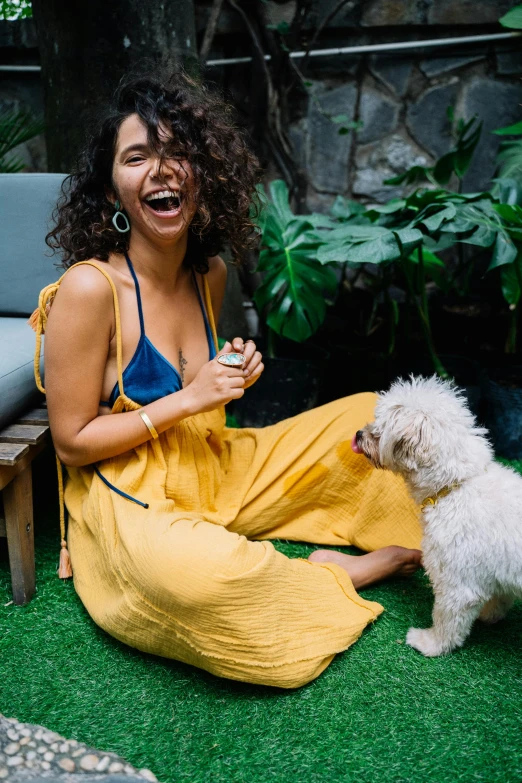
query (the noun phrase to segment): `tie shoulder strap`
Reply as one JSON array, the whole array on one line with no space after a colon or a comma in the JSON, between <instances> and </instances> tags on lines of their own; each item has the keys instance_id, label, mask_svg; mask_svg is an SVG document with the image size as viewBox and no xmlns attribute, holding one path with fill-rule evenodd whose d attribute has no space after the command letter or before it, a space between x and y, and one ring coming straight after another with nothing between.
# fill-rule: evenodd
<instances>
[{"instance_id":1,"label":"tie shoulder strap","mask_svg":"<svg viewBox=\"0 0 522 783\"><path fill-rule=\"evenodd\" d=\"M112 290L115 316L116 335L118 386L120 396L124 397L123 380L123 371L121 321L119 303L116 287L109 273L95 261L82 261L74 264L54 283L47 286L40 292L38 305L28 321L36 333L36 341L34 361L34 374L37 387L42 393L46 393L41 381L40 368L41 338L44 333L50 309L61 283L66 275L72 268L83 265L93 266L101 272L107 280Z\"/></svg>"},{"instance_id":2,"label":"tie shoulder strap","mask_svg":"<svg viewBox=\"0 0 522 783\"><path fill-rule=\"evenodd\" d=\"M213 311L210 292L207 277L206 275L202 275L203 283L203 289L205 305L206 310L214 342L215 350L217 352L219 351L217 334Z\"/></svg>"}]
</instances>

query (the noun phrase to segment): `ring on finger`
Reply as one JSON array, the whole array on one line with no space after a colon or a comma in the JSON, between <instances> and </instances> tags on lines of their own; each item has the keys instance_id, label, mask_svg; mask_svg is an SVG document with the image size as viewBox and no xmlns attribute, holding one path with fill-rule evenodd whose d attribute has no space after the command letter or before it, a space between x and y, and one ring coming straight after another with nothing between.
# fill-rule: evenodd
<instances>
[{"instance_id":1,"label":"ring on finger","mask_svg":"<svg viewBox=\"0 0 522 783\"><path fill-rule=\"evenodd\" d=\"M216 360L221 364L226 366L239 367L244 364L245 360L245 356L241 353L229 353L227 354L222 354L216 357Z\"/></svg>"}]
</instances>

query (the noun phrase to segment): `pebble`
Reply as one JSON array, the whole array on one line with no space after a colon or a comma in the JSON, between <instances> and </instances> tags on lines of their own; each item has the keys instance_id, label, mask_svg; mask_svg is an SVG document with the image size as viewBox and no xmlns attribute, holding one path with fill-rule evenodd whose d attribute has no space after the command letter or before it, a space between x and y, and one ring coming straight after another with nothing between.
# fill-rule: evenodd
<instances>
[{"instance_id":1,"label":"pebble","mask_svg":"<svg viewBox=\"0 0 522 783\"><path fill-rule=\"evenodd\" d=\"M98 763L94 769L98 772L103 772L108 768L110 761L110 757L108 756L104 756Z\"/></svg>"},{"instance_id":2,"label":"pebble","mask_svg":"<svg viewBox=\"0 0 522 783\"><path fill-rule=\"evenodd\" d=\"M147 780L152 782L150 783L157 783L157 779L155 775L149 769L143 768L138 771L138 774L146 779Z\"/></svg>"},{"instance_id":3,"label":"pebble","mask_svg":"<svg viewBox=\"0 0 522 783\"><path fill-rule=\"evenodd\" d=\"M42 778L58 776L58 780L69 780L68 775L75 772L74 779L84 778L82 773L94 772L100 783L104 783L105 778L104 774L122 774L140 778L149 783L159 783L151 770L144 768L138 770L114 753L99 751L89 747L77 740L67 740L59 734L44 727L21 723L14 718L6 718L0 714L0 783L9 783L10 779L29 781L35 777Z\"/></svg>"},{"instance_id":4,"label":"pebble","mask_svg":"<svg viewBox=\"0 0 522 783\"><path fill-rule=\"evenodd\" d=\"M93 754L89 754L82 757L79 763L82 770L91 771L95 769L99 761L99 758Z\"/></svg>"},{"instance_id":5,"label":"pebble","mask_svg":"<svg viewBox=\"0 0 522 783\"><path fill-rule=\"evenodd\" d=\"M7 759L7 766L19 766L19 765L24 763L24 760L22 756L11 756L11 757Z\"/></svg>"}]
</instances>

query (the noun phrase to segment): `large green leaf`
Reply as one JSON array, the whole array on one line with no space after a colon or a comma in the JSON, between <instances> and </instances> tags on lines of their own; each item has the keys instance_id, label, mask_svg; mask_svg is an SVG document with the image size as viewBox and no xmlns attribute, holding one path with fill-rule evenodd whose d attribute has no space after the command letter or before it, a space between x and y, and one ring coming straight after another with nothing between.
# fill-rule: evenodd
<instances>
[{"instance_id":1,"label":"large green leaf","mask_svg":"<svg viewBox=\"0 0 522 783\"><path fill-rule=\"evenodd\" d=\"M517 271L516 267L519 262L516 260L515 262L502 267L501 272L501 288L504 298L509 305L516 307L519 303L521 294L520 281L520 270Z\"/></svg>"},{"instance_id":2,"label":"large green leaf","mask_svg":"<svg viewBox=\"0 0 522 783\"><path fill-rule=\"evenodd\" d=\"M395 214L403 210L407 205L406 199L394 198L385 204L375 206L368 210L367 215L371 217L371 219L377 219L379 215L384 215Z\"/></svg>"},{"instance_id":3,"label":"large green leaf","mask_svg":"<svg viewBox=\"0 0 522 783\"><path fill-rule=\"evenodd\" d=\"M432 168L416 165L401 174L394 176L383 181L383 184L388 185L410 185L428 181L433 182Z\"/></svg>"},{"instance_id":4,"label":"large green leaf","mask_svg":"<svg viewBox=\"0 0 522 783\"><path fill-rule=\"evenodd\" d=\"M500 135L518 135L522 134L522 120L516 123L509 126L503 127L492 131L493 134Z\"/></svg>"},{"instance_id":5,"label":"large green leaf","mask_svg":"<svg viewBox=\"0 0 522 783\"><path fill-rule=\"evenodd\" d=\"M421 215L416 219L415 223L422 223L429 232L434 232L438 230L443 223L453 219L457 212L455 205L450 203L446 207L442 204L440 209L426 217Z\"/></svg>"},{"instance_id":6,"label":"large green leaf","mask_svg":"<svg viewBox=\"0 0 522 783\"><path fill-rule=\"evenodd\" d=\"M366 207L361 203L347 199L344 196L338 195L335 200L330 210L331 215L341 220L348 220L361 215L366 211Z\"/></svg>"},{"instance_id":7,"label":"large green leaf","mask_svg":"<svg viewBox=\"0 0 522 783\"><path fill-rule=\"evenodd\" d=\"M489 271L497 267L512 263L515 259L517 255L517 249L507 232L500 230L497 234L494 246L493 255L488 270Z\"/></svg>"},{"instance_id":8,"label":"large green leaf","mask_svg":"<svg viewBox=\"0 0 522 783\"><path fill-rule=\"evenodd\" d=\"M514 29L522 29L522 5L518 5L513 8L504 15L498 20L503 26Z\"/></svg>"},{"instance_id":9,"label":"large green leaf","mask_svg":"<svg viewBox=\"0 0 522 783\"><path fill-rule=\"evenodd\" d=\"M337 279L331 269L318 263L315 259L316 246L310 246L298 236L275 254L265 249L261 252L258 270L268 272L254 296L255 303L261 311L266 313L266 319L269 326L280 335L298 342L303 342L316 332L323 322L326 312L325 294L334 294L337 286Z\"/></svg>"},{"instance_id":10,"label":"large green leaf","mask_svg":"<svg viewBox=\"0 0 522 783\"><path fill-rule=\"evenodd\" d=\"M275 180L270 183L270 193L272 201L273 210L283 226L294 217L289 204L289 196L287 184L282 180Z\"/></svg>"},{"instance_id":11,"label":"large green leaf","mask_svg":"<svg viewBox=\"0 0 522 783\"><path fill-rule=\"evenodd\" d=\"M493 206L493 209L505 220L518 226L522 227L522 207L517 205L501 204L497 204Z\"/></svg>"},{"instance_id":12,"label":"large green leaf","mask_svg":"<svg viewBox=\"0 0 522 783\"><path fill-rule=\"evenodd\" d=\"M403 229L397 231L387 230L381 235L375 239L353 245L347 249L346 258L350 263L369 263L378 264L395 261L401 257L404 252L409 252L410 248L422 241L422 236L421 232L414 229ZM406 247L403 249L403 242Z\"/></svg>"},{"instance_id":13,"label":"large green leaf","mask_svg":"<svg viewBox=\"0 0 522 783\"><path fill-rule=\"evenodd\" d=\"M402 256L406 256L422 244L423 238L422 232L415 228L403 228L392 232L398 240Z\"/></svg>"},{"instance_id":14,"label":"large green leaf","mask_svg":"<svg viewBox=\"0 0 522 783\"><path fill-rule=\"evenodd\" d=\"M346 224L342 224L328 234L328 241L335 241L333 242L343 241L347 244L375 239L387 233L388 229L382 226L371 224L366 225Z\"/></svg>"},{"instance_id":15,"label":"large green leaf","mask_svg":"<svg viewBox=\"0 0 522 783\"><path fill-rule=\"evenodd\" d=\"M505 141L500 145L500 149L497 155L497 160L500 165L499 176L505 179L514 178L518 180L522 179L522 139L518 139L511 141Z\"/></svg>"},{"instance_id":16,"label":"large green leaf","mask_svg":"<svg viewBox=\"0 0 522 783\"><path fill-rule=\"evenodd\" d=\"M259 310L264 316L269 327L280 335L299 342L306 340L321 326L326 313L325 295L334 295L338 281L332 270L321 265L317 260L317 253L324 239L314 231L313 222L306 216L294 215L288 202L288 188L281 180L271 183L270 190L272 201L267 203L263 220L262 248L257 269L264 273L263 281L253 297Z\"/></svg>"}]
</instances>

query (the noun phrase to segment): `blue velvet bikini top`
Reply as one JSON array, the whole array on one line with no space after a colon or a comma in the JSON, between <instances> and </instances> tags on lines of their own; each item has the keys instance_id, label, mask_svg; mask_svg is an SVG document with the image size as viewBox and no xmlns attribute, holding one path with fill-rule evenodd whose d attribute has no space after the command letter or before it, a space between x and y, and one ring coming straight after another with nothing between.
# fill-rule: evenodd
<instances>
[{"instance_id":1,"label":"blue velvet bikini top","mask_svg":"<svg viewBox=\"0 0 522 783\"><path fill-rule=\"evenodd\" d=\"M178 391L182 388L182 381L178 371L155 347L146 336L140 290L138 280L129 257L125 254L127 263L135 284L139 318L140 322L140 338L133 357L123 372L123 378L125 394L138 404L144 406L171 393ZM209 350L209 360L214 358L216 354L212 333L195 274L192 270L194 284L197 291L205 325ZM112 408L119 394L118 382L116 383L108 401L100 400L100 405Z\"/></svg>"}]
</instances>

